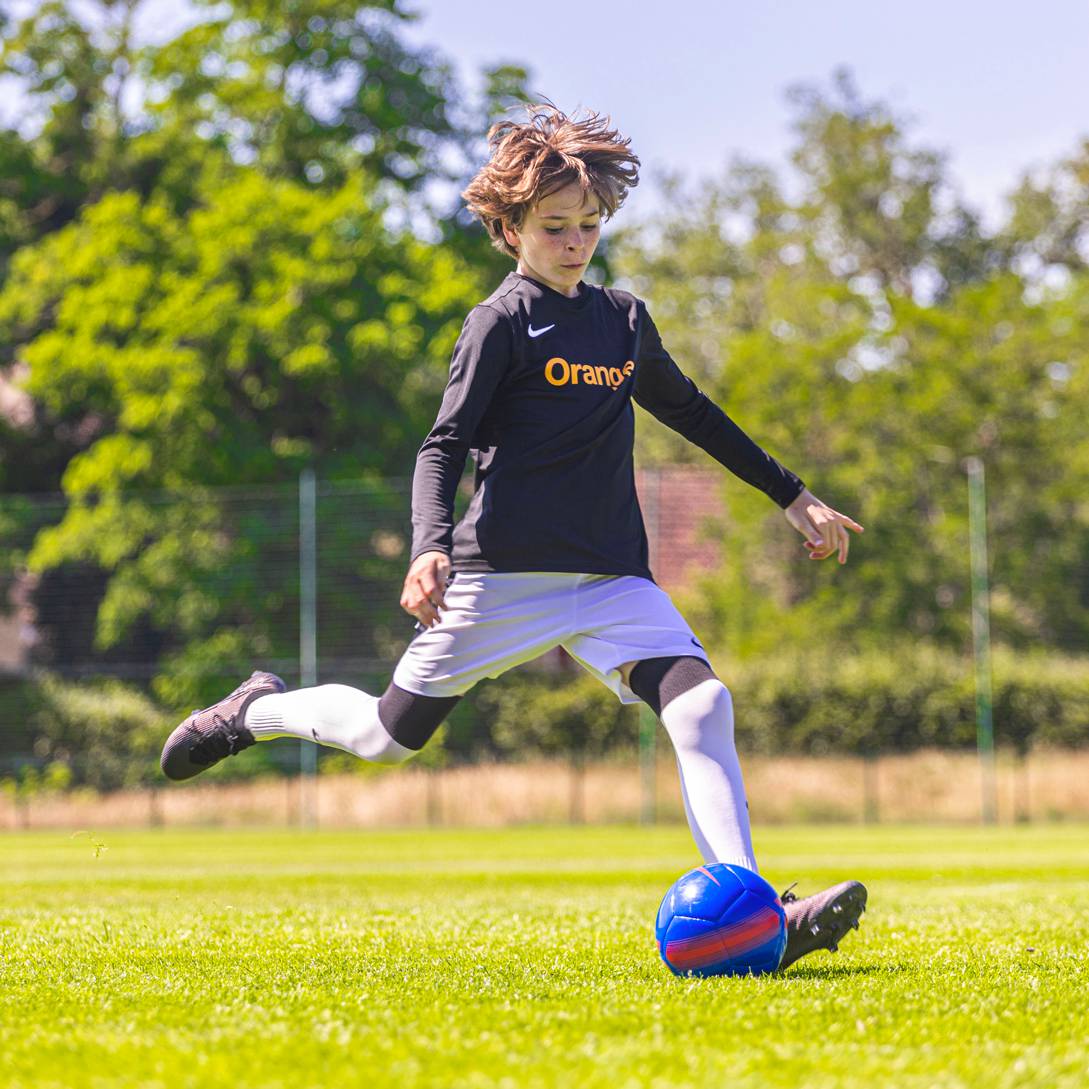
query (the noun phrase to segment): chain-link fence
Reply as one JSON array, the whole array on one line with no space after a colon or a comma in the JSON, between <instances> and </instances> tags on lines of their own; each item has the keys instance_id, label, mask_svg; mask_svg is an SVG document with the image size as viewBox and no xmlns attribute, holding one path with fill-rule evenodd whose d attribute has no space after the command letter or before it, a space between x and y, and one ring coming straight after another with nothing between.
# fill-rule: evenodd
<instances>
[{"instance_id":1,"label":"chain-link fence","mask_svg":"<svg viewBox=\"0 0 1089 1089\"><path fill-rule=\"evenodd\" d=\"M82 506L57 495L0 497L0 560L0 786L11 804L0 825L80 823L81 802L108 796L118 821L262 819L305 821L448 821L644 819L682 812L653 715L620 705L559 650L467 695L414 766L369 781L366 790L332 785L337 775L368 775L366 766L341 753L293 741L272 742L212 770L195 788L164 787L157 756L166 733L193 707L212 703L258 666L279 672L290 686L337 681L380 693L413 633L413 621L397 605L409 551L409 480L321 481L306 474L295 484L102 497ZM869 820L915 809L918 816L978 811L980 788L965 764L937 776L943 785L910 804L895 770L897 754L935 747L970 749L977 737L976 676L967 647L910 660L878 651L848 668L805 672L793 660L731 668L727 679L740 706L738 738L750 768L782 752L820 756L806 771L778 780L772 770L754 779L767 787L764 814ZM1027 762L1035 743L1077 747L1089 732L1089 666L1058 660L1044 669L1012 656L993 693L997 737L1012 751L987 789L999 817L1074 814L1080 795L1063 784L1072 762ZM641 471L638 482L656 577L675 594L724 562L719 471L681 467Z\"/></svg>"},{"instance_id":2,"label":"chain-link fence","mask_svg":"<svg viewBox=\"0 0 1089 1089\"><path fill-rule=\"evenodd\" d=\"M316 480L305 472L298 484L194 490L183 494L126 494L76 506L62 496L4 496L0 504L5 549L0 590L7 605L0 620L0 774L13 794L23 800L71 785L101 791L161 786L157 760L161 739L180 715L216 699L257 666L278 672L290 686L337 681L380 693L415 627L398 603L410 545L410 480L393 479L372 483ZM720 515L717 472L680 468L640 472L639 482L655 566L667 587L719 558L705 531L708 518ZM469 694L423 756L424 765L454 765L519 756L515 705ZM625 759L642 746L644 766L653 757L654 721L618 704L602 690L603 719L588 750L569 733L535 738L537 755L580 769L594 755ZM342 770L350 761L342 754L286 740L262 746L258 755L212 773L227 780L271 773ZM524 670L534 695L579 683L580 671L559 649ZM110 571L101 564L103 535L117 542ZM576 817L583 808L577 786L566 808ZM647 815L655 808L644 798L638 806Z\"/></svg>"}]
</instances>

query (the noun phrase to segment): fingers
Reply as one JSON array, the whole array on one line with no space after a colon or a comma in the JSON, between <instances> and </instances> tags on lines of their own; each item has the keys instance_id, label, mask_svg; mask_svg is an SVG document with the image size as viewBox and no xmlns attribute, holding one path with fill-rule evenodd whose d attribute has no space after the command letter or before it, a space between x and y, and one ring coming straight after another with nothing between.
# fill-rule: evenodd
<instances>
[{"instance_id":1,"label":"fingers","mask_svg":"<svg viewBox=\"0 0 1089 1089\"><path fill-rule=\"evenodd\" d=\"M423 626L429 628L438 622L440 618L439 608L443 602L441 597L436 598L425 592L418 579L410 581L406 580L406 584L400 602L402 608L417 619Z\"/></svg>"},{"instance_id":2,"label":"fingers","mask_svg":"<svg viewBox=\"0 0 1089 1089\"><path fill-rule=\"evenodd\" d=\"M813 532L808 534L805 544L810 550L810 559L823 560L836 553L839 565L845 564L849 555L850 537L848 530L858 533L864 532L864 527L847 516L823 505L816 508L811 508L813 516L812 521L806 520L813 528Z\"/></svg>"},{"instance_id":3,"label":"fingers","mask_svg":"<svg viewBox=\"0 0 1089 1089\"><path fill-rule=\"evenodd\" d=\"M445 607L445 593L450 566L448 557L441 553L429 553L417 558L406 577L400 601L401 607L416 618L423 626L429 628L438 623L441 618L440 610Z\"/></svg>"}]
</instances>

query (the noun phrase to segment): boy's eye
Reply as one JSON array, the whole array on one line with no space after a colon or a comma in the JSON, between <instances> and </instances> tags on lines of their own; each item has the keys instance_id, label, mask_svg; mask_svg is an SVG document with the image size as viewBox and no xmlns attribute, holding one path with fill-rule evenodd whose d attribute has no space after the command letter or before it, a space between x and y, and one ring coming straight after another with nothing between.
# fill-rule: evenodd
<instances>
[{"instance_id":1,"label":"boy's eye","mask_svg":"<svg viewBox=\"0 0 1089 1089\"><path fill-rule=\"evenodd\" d=\"M546 227L544 229L546 233L555 235L562 233L563 228L559 227ZM597 223L590 224L583 224L582 229L586 231L592 231L597 229L601 225Z\"/></svg>"}]
</instances>

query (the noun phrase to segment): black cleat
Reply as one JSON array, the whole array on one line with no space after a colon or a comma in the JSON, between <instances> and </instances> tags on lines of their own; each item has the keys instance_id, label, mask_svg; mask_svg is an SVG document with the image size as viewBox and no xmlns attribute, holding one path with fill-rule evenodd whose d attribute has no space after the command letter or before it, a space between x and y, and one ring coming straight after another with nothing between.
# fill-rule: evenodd
<instances>
[{"instance_id":1,"label":"black cleat","mask_svg":"<svg viewBox=\"0 0 1089 1089\"><path fill-rule=\"evenodd\" d=\"M850 929L858 929L860 917L866 911L867 889L858 881L847 881L811 896L799 899L788 889L780 898L786 915L787 943L779 969L784 969L800 958L821 948L836 953L840 941Z\"/></svg>"},{"instance_id":2,"label":"black cleat","mask_svg":"<svg viewBox=\"0 0 1089 1089\"><path fill-rule=\"evenodd\" d=\"M254 736L244 725L244 713L249 704L259 696L286 691L286 685L277 675L256 670L248 680L221 701L205 709L195 711L171 733L162 751L161 766L166 777L176 781L188 779L211 767L225 757L234 755L256 743Z\"/></svg>"}]
</instances>

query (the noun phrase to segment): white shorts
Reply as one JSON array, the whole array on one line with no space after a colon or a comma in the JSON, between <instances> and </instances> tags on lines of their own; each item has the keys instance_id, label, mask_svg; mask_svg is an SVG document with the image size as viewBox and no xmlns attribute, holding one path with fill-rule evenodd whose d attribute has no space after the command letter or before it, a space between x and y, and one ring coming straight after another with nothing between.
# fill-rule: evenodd
<instances>
[{"instance_id":1,"label":"white shorts","mask_svg":"<svg viewBox=\"0 0 1089 1089\"><path fill-rule=\"evenodd\" d=\"M483 678L493 678L560 645L587 670L615 692L622 703L638 703L638 698L621 680L619 668L626 663L652 658L686 656L707 660L705 651L666 593L654 583L641 577L556 573L494 573L458 572L448 587L440 621L434 627L421 631L409 645L394 672L393 682L404 691L441 698L462 694Z\"/></svg>"}]
</instances>

